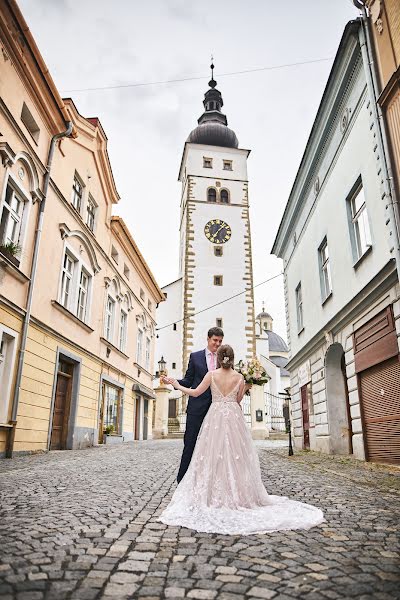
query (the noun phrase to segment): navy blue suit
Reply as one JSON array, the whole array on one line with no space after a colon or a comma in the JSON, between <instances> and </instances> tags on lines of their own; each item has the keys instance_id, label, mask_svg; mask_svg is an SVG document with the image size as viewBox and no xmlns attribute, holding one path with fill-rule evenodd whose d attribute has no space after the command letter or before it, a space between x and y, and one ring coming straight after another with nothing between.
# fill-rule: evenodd
<instances>
[{"instance_id":1,"label":"navy blue suit","mask_svg":"<svg viewBox=\"0 0 400 600\"><path fill-rule=\"evenodd\" d=\"M185 474L189 466L201 426L205 416L207 413L212 401L211 391L209 387L203 394L198 397L189 397L187 412L186 428L184 436L184 448L178 473L177 480L179 483ZM183 379L178 380L179 384L185 387L195 389L201 382L208 371L205 350L195 352L191 353L187 370Z\"/></svg>"}]
</instances>

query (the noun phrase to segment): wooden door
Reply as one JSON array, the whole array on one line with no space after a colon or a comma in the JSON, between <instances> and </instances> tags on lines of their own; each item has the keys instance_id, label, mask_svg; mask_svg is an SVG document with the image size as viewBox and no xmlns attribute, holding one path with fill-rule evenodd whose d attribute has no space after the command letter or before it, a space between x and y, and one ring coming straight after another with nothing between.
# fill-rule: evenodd
<instances>
[{"instance_id":1,"label":"wooden door","mask_svg":"<svg viewBox=\"0 0 400 600\"><path fill-rule=\"evenodd\" d=\"M98 443L103 445L104 441L104 417L105 395L105 384L103 383L102 387L100 403L99 427L98 432Z\"/></svg>"},{"instance_id":2,"label":"wooden door","mask_svg":"<svg viewBox=\"0 0 400 600\"><path fill-rule=\"evenodd\" d=\"M140 397L136 397L135 408L135 426L134 431L135 429L134 438L135 440L139 440L140 426L140 404L141 400Z\"/></svg>"},{"instance_id":3,"label":"wooden door","mask_svg":"<svg viewBox=\"0 0 400 600\"><path fill-rule=\"evenodd\" d=\"M303 422L303 445L304 449L310 449L310 440L309 431L310 427L309 418L309 409L308 398L307 385L304 385L301 389L301 402Z\"/></svg>"},{"instance_id":4,"label":"wooden door","mask_svg":"<svg viewBox=\"0 0 400 600\"><path fill-rule=\"evenodd\" d=\"M53 416L51 437L50 444L50 450L58 450L65 449L67 440L69 415L70 411L70 401L71 391L72 375L67 373L58 372L57 377L55 398Z\"/></svg>"},{"instance_id":5,"label":"wooden door","mask_svg":"<svg viewBox=\"0 0 400 600\"><path fill-rule=\"evenodd\" d=\"M168 418L176 418L177 414L177 400L175 399L169 399L168 414Z\"/></svg>"}]
</instances>

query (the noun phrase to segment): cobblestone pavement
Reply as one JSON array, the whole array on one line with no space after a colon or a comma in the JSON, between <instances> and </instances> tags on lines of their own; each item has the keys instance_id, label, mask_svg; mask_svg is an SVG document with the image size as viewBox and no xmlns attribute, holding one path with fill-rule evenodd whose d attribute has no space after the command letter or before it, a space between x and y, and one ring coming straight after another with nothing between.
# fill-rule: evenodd
<instances>
[{"instance_id":1,"label":"cobblestone pavement","mask_svg":"<svg viewBox=\"0 0 400 600\"><path fill-rule=\"evenodd\" d=\"M77 451L57 452L0 461L0 598L12 600L70 599L155 598L233 599L322 600L326 598L400 599L399 527L400 469L371 467L343 458L322 457L314 453L300 453L289 459L281 444L258 445L264 480L268 491L312 503L325 510L326 523L307 531L280 532L245 537L203 534L157 523L157 516L172 494L182 442L173 440L136 443Z\"/></svg>"}]
</instances>

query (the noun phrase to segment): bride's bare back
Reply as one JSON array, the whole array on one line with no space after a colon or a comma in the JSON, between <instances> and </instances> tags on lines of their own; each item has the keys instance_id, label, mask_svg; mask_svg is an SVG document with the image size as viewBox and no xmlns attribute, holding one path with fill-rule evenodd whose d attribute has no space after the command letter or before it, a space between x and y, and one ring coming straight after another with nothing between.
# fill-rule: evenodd
<instances>
[{"instance_id":1,"label":"bride's bare back","mask_svg":"<svg viewBox=\"0 0 400 600\"><path fill-rule=\"evenodd\" d=\"M232 369L227 369L219 368L212 373L214 382L220 392L224 396L228 396L235 388L238 385L239 381L243 381L243 377Z\"/></svg>"}]
</instances>

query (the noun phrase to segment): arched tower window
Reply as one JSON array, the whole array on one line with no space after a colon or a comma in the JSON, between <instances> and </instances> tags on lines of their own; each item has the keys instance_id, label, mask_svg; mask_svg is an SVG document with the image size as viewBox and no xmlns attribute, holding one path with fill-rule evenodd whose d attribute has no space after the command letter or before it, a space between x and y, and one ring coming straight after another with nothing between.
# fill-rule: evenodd
<instances>
[{"instance_id":1,"label":"arched tower window","mask_svg":"<svg viewBox=\"0 0 400 600\"><path fill-rule=\"evenodd\" d=\"M207 195L207 201L210 202L216 202L217 196L217 192L215 188L208 188Z\"/></svg>"},{"instance_id":2,"label":"arched tower window","mask_svg":"<svg viewBox=\"0 0 400 600\"><path fill-rule=\"evenodd\" d=\"M230 202L229 195L229 191L226 189L221 189L220 194L220 199L222 203L228 203Z\"/></svg>"}]
</instances>

